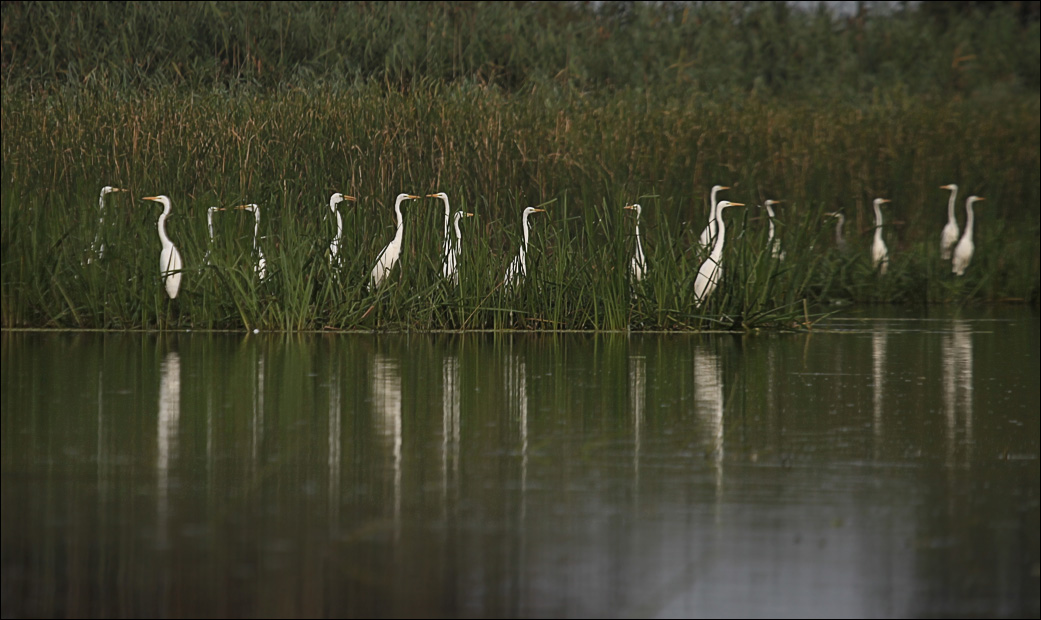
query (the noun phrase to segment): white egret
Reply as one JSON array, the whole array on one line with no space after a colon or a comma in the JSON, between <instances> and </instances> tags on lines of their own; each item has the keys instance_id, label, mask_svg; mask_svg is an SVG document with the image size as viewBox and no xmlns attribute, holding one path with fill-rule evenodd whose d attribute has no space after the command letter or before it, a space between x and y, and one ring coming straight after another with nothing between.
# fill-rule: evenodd
<instances>
[{"instance_id":1,"label":"white egret","mask_svg":"<svg viewBox=\"0 0 1041 620\"><path fill-rule=\"evenodd\" d=\"M845 217L841 212L831 212L824 215L826 216L836 218L837 220L835 232L835 239L836 247L841 251L845 251L847 247L843 229L844 229Z\"/></svg>"},{"instance_id":2,"label":"white egret","mask_svg":"<svg viewBox=\"0 0 1041 620\"><path fill-rule=\"evenodd\" d=\"M941 241L940 245L941 257L944 260L950 260L953 247L958 240L960 232L955 212L955 202L958 189L958 185L950 184L939 188L950 190L951 194L949 199L948 210L948 220L941 233Z\"/></svg>"},{"instance_id":3,"label":"white egret","mask_svg":"<svg viewBox=\"0 0 1041 620\"><path fill-rule=\"evenodd\" d=\"M399 259L403 237L403 221L401 209L401 204L406 200L415 200L421 197L405 193L397 195L394 208L396 217L396 231L392 240L378 255L376 264L371 271L369 285L370 290L379 287Z\"/></svg>"},{"instance_id":4,"label":"white egret","mask_svg":"<svg viewBox=\"0 0 1041 620\"><path fill-rule=\"evenodd\" d=\"M891 201L889 199L877 198L873 202L873 206L875 217L875 227L874 238L871 252L872 258L872 268L879 271L880 275L885 275L888 267L888 251L885 243L882 238L882 234L883 218L880 205Z\"/></svg>"},{"instance_id":5,"label":"white egret","mask_svg":"<svg viewBox=\"0 0 1041 620\"><path fill-rule=\"evenodd\" d=\"M700 267L694 283L695 306L701 306L704 302L714 291L722 277L721 257L725 241L725 225L721 212L726 208L734 206L744 206L743 204L727 201L720 201L717 206L717 214L718 230L713 248L710 255Z\"/></svg>"},{"instance_id":6,"label":"white egret","mask_svg":"<svg viewBox=\"0 0 1041 620\"><path fill-rule=\"evenodd\" d=\"M209 237L210 247L207 251L205 257L206 264L212 264L210 258L212 250L212 247L215 241L215 236L213 224L213 213L217 211L223 211L224 209L216 206L212 206L207 209L207 225Z\"/></svg>"},{"instance_id":7,"label":"white egret","mask_svg":"<svg viewBox=\"0 0 1041 620\"><path fill-rule=\"evenodd\" d=\"M711 191L710 198L710 218L708 223L700 235L699 242L702 247L706 248L712 243L716 236L718 228L716 222L718 216L717 199L717 195L718 191L730 189L728 186L714 185Z\"/></svg>"},{"instance_id":8,"label":"white egret","mask_svg":"<svg viewBox=\"0 0 1041 620\"><path fill-rule=\"evenodd\" d=\"M635 203L630 205L625 206L624 209L634 210L636 215L635 228L635 250L630 265L630 275L633 281L638 282L642 280L647 270L645 257L641 241L639 226L639 221L642 210L641 205Z\"/></svg>"},{"instance_id":9,"label":"white egret","mask_svg":"<svg viewBox=\"0 0 1041 620\"><path fill-rule=\"evenodd\" d=\"M338 210L337 205L343 201L355 201L356 197L342 194L338 192L331 195L329 201L329 207L336 219L336 234L330 243L329 250L329 261L331 265L339 261L338 255L341 242L343 225L341 215Z\"/></svg>"},{"instance_id":10,"label":"white egret","mask_svg":"<svg viewBox=\"0 0 1041 620\"><path fill-rule=\"evenodd\" d=\"M236 210L244 210L253 213L255 220L253 239L253 249L257 257L255 267L255 271L261 281L266 278L266 260L258 241L258 237L260 220L260 210L258 204L251 203L235 207Z\"/></svg>"},{"instance_id":11,"label":"white egret","mask_svg":"<svg viewBox=\"0 0 1041 620\"><path fill-rule=\"evenodd\" d=\"M952 273L962 276L970 262L974 252L973 233L974 216L973 207L974 202L986 200L982 197L974 196L970 196L966 201L965 207L967 214L966 228L962 236L955 247L953 252L952 267Z\"/></svg>"},{"instance_id":12,"label":"white egret","mask_svg":"<svg viewBox=\"0 0 1041 620\"><path fill-rule=\"evenodd\" d=\"M117 192L125 192L129 190L108 186L101 188L99 199L98 208L98 226L94 240L91 245L91 256L87 256L87 264L90 264L95 257L100 261L103 257L105 246L103 238L104 216L105 197L110 193Z\"/></svg>"},{"instance_id":13,"label":"white egret","mask_svg":"<svg viewBox=\"0 0 1041 620\"><path fill-rule=\"evenodd\" d=\"M542 208L528 207L523 210L522 219L523 240L518 255L510 264L506 272L504 280L504 284L507 288L511 288L516 284L518 279L522 279L526 277L526 255L530 234L528 217L534 213L545 212Z\"/></svg>"},{"instance_id":14,"label":"white egret","mask_svg":"<svg viewBox=\"0 0 1041 620\"><path fill-rule=\"evenodd\" d=\"M429 198L438 198L443 201L445 213L444 218L444 223L442 257L442 274L444 278L454 283L458 283L457 269L458 249L453 249L452 240L450 234L450 221L451 217L448 197L445 192L437 192L439 193L425 195ZM457 239L460 234L457 227L456 232Z\"/></svg>"},{"instance_id":15,"label":"white egret","mask_svg":"<svg viewBox=\"0 0 1041 620\"><path fill-rule=\"evenodd\" d=\"M163 213L158 217L157 230L162 246L160 257L160 274L164 281L166 292L171 299L176 298L182 277L183 261L179 251L166 234L165 223L171 212L172 206L170 199L164 195L160 195L153 197L145 197L144 200L157 202L163 205Z\"/></svg>"},{"instance_id":16,"label":"white egret","mask_svg":"<svg viewBox=\"0 0 1041 620\"><path fill-rule=\"evenodd\" d=\"M464 217L474 217L473 213L457 211L452 218L452 224L454 231L454 240L450 252L446 257L444 276L454 285L458 285L458 260L461 249L461 232L459 226L460 220Z\"/></svg>"},{"instance_id":17,"label":"white egret","mask_svg":"<svg viewBox=\"0 0 1041 620\"><path fill-rule=\"evenodd\" d=\"M775 238L775 227L774 220L775 214L771 206L780 203L781 201L767 199L764 203L764 207L767 210L769 221L768 245L771 249L771 257L780 261L784 261L787 253L782 250L779 238Z\"/></svg>"}]
</instances>

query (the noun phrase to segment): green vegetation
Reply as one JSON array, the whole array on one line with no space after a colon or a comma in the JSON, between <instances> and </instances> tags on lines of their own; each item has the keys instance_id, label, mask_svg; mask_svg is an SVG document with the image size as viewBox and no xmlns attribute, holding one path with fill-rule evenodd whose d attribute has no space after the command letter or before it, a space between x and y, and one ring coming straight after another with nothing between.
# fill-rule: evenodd
<instances>
[{"instance_id":1,"label":"green vegetation","mask_svg":"<svg viewBox=\"0 0 1041 620\"><path fill-rule=\"evenodd\" d=\"M687 5L611 4L600 14L581 4L183 3L69 4L8 3L3 5L1 324L98 328L397 329L671 329L794 325L831 302L954 302L1011 299L1037 301L1041 268L1041 107L1038 21L1008 10L930 15L912 12L838 20L767 4ZM436 198L405 203L405 250L390 283L371 294L364 285L378 252L393 236L393 198L400 192L447 192L454 208L476 213L464 222L459 288L439 281L443 207ZM720 197L750 205L729 209L723 283L703 309L693 307L691 285L704 254L695 243L708 214L708 189L717 183L733 186ZM959 221L968 194L987 196L976 212L976 255L964 278L954 278L937 253L949 194L939 185L959 184ZM174 200L167 230L187 262L179 297L168 301L159 281L158 205L139 199L160 193ZM208 247L206 208L258 202L269 278L261 284L253 273L252 216L242 211L217 212L215 247ZM548 209L533 218L527 282L510 294L499 286L520 242L520 212L533 204ZM890 197L884 232L892 260L885 278L872 274L868 258L874 196ZM631 201L644 205L641 225L651 276L631 292L626 272L632 241ZM335 190L360 198L343 205L342 265L333 269L325 257L335 226L326 201ZM103 259L87 261L98 226L97 199L102 184L130 188L107 198ZM773 261L766 245L765 198L782 199L776 222L787 260ZM829 210L845 212L848 253L836 250Z\"/></svg>"}]
</instances>

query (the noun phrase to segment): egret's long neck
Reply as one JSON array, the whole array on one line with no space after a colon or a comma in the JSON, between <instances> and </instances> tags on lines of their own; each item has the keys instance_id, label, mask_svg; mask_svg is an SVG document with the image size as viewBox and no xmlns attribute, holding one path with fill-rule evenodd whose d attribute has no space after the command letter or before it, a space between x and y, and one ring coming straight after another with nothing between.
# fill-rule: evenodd
<instances>
[{"instance_id":1,"label":"egret's long neck","mask_svg":"<svg viewBox=\"0 0 1041 620\"><path fill-rule=\"evenodd\" d=\"M103 212L104 208L104 204L105 192L100 193L99 202L99 211Z\"/></svg>"},{"instance_id":2,"label":"egret's long neck","mask_svg":"<svg viewBox=\"0 0 1041 620\"><path fill-rule=\"evenodd\" d=\"M952 189L948 207L948 218L949 222L956 224L955 203L956 199L957 189Z\"/></svg>"},{"instance_id":3,"label":"egret's long neck","mask_svg":"<svg viewBox=\"0 0 1041 620\"><path fill-rule=\"evenodd\" d=\"M214 239L213 216L213 210L208 208L207 213L207 223L209 236L211 243Z\"/></svg>"},{"instance_id":4,"label":"egret's long neck","mask_svg":"<svg viewBox=\"0 0 1041 620\"><path fill-rule=\"evenodd\" d=\"M332 210L333 210L336 221L336 234L334 238L334 242L338 243L340 241L342 234L342 218L338 210L334 206Z\"/></svg>"},{"instance_id":5,"label":"egret's long neck","mask_svg":"<svg viewBox=\"0 0 1041 620\"><path fill-rule=\"evenodd\" d=\"M881 240L882 236L882 232L883 220L881 210L878 204L876 202L873 206L874 208L876 225L874 238L877 240Z\"/></svg>"},{"instance_id":6,"label":"egret's long neck","mask_svg":"<svg viewBox=\"0 0 1041 620\"><path fill-rule=\"evenodd\" d=\"M529 244L529 219L530 213L525 213L523 220L523 242L520 249L520 254L522 258L526 256L526 250Z\"/></svg>"},{"instance_id":7,"label":"egret's long neck","mask_svg":"<svg viewBox=\"0 0 1041 620\"><path fill-rule=\"evenodd\" d=\"M461 246L461 231L459 226L460 224L461 217L457 216L454 221L453 228L454 226L455 240L454 249L456 253L459 253Z\"/></svg>"},{"instance_id":8,"label":"egret's long neck","mask_svg":"<svg viewBox=\"0 0 1041 620\"><path fill-rule=\"evenodd\" d=\"M711 255L711 259L718 264L720 259L725 237L725 225L722 216L723 209L720 209L717 214L716 218L718 225L718 230L717 234Z\"/></svg>"},{"instance_id":9,"label":"egret's long neck","mask_svg":"<svg viewBox=\"0 0 1041 620\"><path fill-rule=\"evenodd\" d=\"M396 227L396 233L395 231L394 241L400 243L403 235L403 220L401 208L402 199L398 199L395 203Z\"/></svg>"},{"instance_id":10,"label":"egret's long neck","mask_svg":"<svg viewBox=\"0 0 1041 620\"><path fill-rule=\"evenodd\" d=\"M837 219L836 229L835 233L836 237L836 242L840 244L843 240L843 235L844 217L840 215Z\"/></svg>"},{"instance_id":11,"label":"egret's long neck","mask_svg":"<svg viewBox=\"0 0 1041 620\"><path fill-rule=\"evenodd\" d=\"M769 226L768 241L772 241L775 235L775 229L774 218L775 214L770 205L766 205L766 209L768 213L769 219Z\"/></svg>"},{"instance_id":12,"label":"egret's long neck","mask_svg":"<svg viewBox=\"0 0 1041 620\"><path fill-rule=\"evenodd\" d=\"M639 259L642 263L644 256L640 236L639 221L640 213L641 212L637 211L637 215L635 229L635 238L636 252Z\"/></svg>"},{"instance_id":13,"label":"egret's long neck","mask_svg":"<svg viewBox=\"0 0 1041 620\"><path fill-rule=\"evenodd\" d=\"M260 208L256 207L252 210L254 211L255 221L254 233L253 244L254 249L257 249L258 245L258 236L259 232L260 214L259 209Z\"/></svg>"},{"instance_id":14,"label":"egret's long neck","mask_svg":"<svg viewBox=\"0 0 1041 620\"><path fill-rule=\"evenodd\" d=\"M163 211L158 220L157 226L158 232L161 242L164 247L171 245L173 244L167 235L165 229L165 222L170 213L171 208L170 204L166 204Z\"/></svg>"},{"instance_id":15,"label":"egret's long neck","mask_svg":"<svg viewBox=\"0 0 1041 620\"><path fill-rule=\"evenodd\" d=\"M972 202L967 202L966 206L967 216L966 228L963 237L971 241L973 238L973 233L974 213L973 209Z\"/></svg>"},{"instance_id":16,"label":"egret's long neck","mask_svg":"<svg viewBox=\"0 0 1041 620\"><path fill-rule=\"evenodd\" d=\"M443 234L446 251L449 243L450 206L447 198L442 198L444 205L445 210L444 213L444 232Z\"/></svg>"}]
</instances>

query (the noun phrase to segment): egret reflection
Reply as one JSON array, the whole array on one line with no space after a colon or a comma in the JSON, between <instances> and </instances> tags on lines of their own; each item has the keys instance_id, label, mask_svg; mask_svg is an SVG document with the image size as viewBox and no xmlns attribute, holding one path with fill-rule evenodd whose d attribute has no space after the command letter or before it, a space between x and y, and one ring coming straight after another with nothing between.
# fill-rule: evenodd
<instances>
[{"instance_id":1,"label":"egret reflection","mask_svg":"<svg viewBox=\"0 0 1041 620\"><path fill-rule=\"evenodd\" d=\"M944 386L943 404L947 429L948 455L948 465L953 465L958 425L959 412L964 420L964 440L968 454L965 462L970 463L973 438L973 351L971 325L967 320L953 320L950 333L946 335L942 342Z\"/></svg>"},{"instance_id":2,"label":"egret reflection","mask_svg":"<svg viewBox=\"0 0 1041 620\"><path fill-rule=\"evenodd\" d=\"M519 428L521 448L521 518L525 516L525 505L524 500L526 495L528 462L528 409L526 371L526 365L523 358L510 352L505 355L505 393L506 403L510 421L516 420Z\"/></svg>"},{"instance_id":3,"label":"egret reflection","mask_svg":"<svg viewBox=\"0 0 1041 620\"><path fill-rule=\"evenodd\" d=\"M338 368L335 360L331 366L329 380L328 451L329 497L330 525L333 526L339 522L339 509L340 499L342 454L341 450L342 424L342 411L340 399L340 389Z\"/></svg>"},{"instance_id":4,"label":"egret reflection","mask_svg":"<svg viewBox=\"0 0 1041 620\"><path fill-rule=\"evenodd\" d=\"M179 355L171 350L165 357L160 366L160 384L158 406L157 453L156 462L158 491L157 496L157 538L164 547L167 541L169 474L171 461L176 452L180 411L181 373Z\"/></svg>"},{"instance_id":5,"label":"egret reflection","mask_svg":"<svg viewBox=\"0 0 1041 620\"><path fill-rule=\"evenodd\" d=\"M646 379L645 372L646 360L645 356L629 355L629 382L630 408L633 420L633 441L634 445L633 466L635 482L634 489L639 489L639 464L641 448L641 433L644 421L644 410L646 399Z\"/></svg>"},{"instance_id":6,"label":"egret reflection","mask_svg":"<svg viewBox=\"0 0 1041 620\"><path fill-rule=\"evenodd\" d=\"M372 385L373 404L378 432L390 449L392 455L393 483L393 518L397 528L400 523L402 467L402 389L401 374L398 360L392 359L377 352L373 358Z\"/></svg>"},{"instance_id":7,"label":"egret reflection","mask_svg":"<svg viewBox=\"0 0 1041 620\"><path fill-rule=\"evenodd\" d=\"M451 482L458 481L460 430L460 372L457 357L449 356L444 359L442 370L442 392L443 396L442 417L442 490L444 503L447 508L447 496L451 472Z\"/></svg>"},{"instance_id":8,"label":"egret reflection","mask_svg":"<svg viewBox=\"0 0 1041 620\"><path fill-rule=\"evenodd\" d=\"M887 365L887 349L888 333L886 325L880 324L874 330L872 334L873 399L873 425L875 440L876 458L879 443L882 439L883 429L884 381Z\"/></svg>"},{"instance_id":9,"label":"egret reflection","mask_svg":"<svg viewBox=\"0 0 1041 620\"><path fill-rule=\"evenodd\" d=\"M723 442L724 432L723 412L724 408L722 373L718 356L703 347L694 350L693 366L695 413L706 434L703 444L706 454L710 456L715 472L715 482L717 494L721 491L722 485L724 446Z\"/></svg>"}]
</instances>

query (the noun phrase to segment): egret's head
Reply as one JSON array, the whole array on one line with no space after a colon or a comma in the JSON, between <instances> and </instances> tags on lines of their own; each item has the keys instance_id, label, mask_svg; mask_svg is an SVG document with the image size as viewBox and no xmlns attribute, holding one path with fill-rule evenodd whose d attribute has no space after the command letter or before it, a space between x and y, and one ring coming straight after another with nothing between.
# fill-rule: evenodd
<instances>
[{"instance_id":1,"label":"egret's head","mask_svg":"<svg viewBox=\"0 0 1041 620\"><path fill-rule=\"evenodd\" d=\"M940 189L944 189L952 191L952 192L956 192L958 190L958 186L955 184L947 184L949 185L940 186Z\"/></svg>"}]
</instances>

